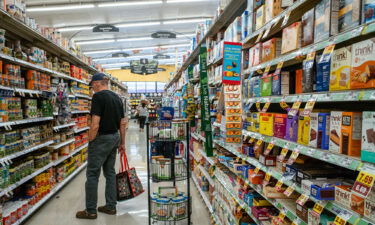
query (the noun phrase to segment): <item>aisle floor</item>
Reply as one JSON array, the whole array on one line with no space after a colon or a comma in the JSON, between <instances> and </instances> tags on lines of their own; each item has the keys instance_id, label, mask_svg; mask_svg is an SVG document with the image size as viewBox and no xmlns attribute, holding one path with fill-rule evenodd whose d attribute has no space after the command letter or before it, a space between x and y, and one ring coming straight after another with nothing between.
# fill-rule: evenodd
<instances>
[{"instance_id":1,"label":"aisle floor","mask_svg":"<svg viewBox=\"0 0 375 225\"><path fill-rule=\"evenodd\" d=\"M86 178L84 170L68 184L25 223L27 225L117 225L147 225L148 221L147 192L146 192L134 199L124 202L118 204L117 216L111 216L99 213L97 220L79 220L75 218L76 211L84 209L84 203L85 199L84 194L84 186ZM140 133L136 123L132 120L130 123L127 135L127 153L129 158L130 166L136 167L138 175L142 179L145 189L147 188L146 145L146 137L145 133ZM209 213L192 182L191 188L193 199L193 214L192 218L193 224L200 225L210 225ZM105 203L104 198L104 188L105 180L102 174L99 184L99 201L98 205L102 205ZM181 222L177 225L183 225Z\"/></svg>"}]
</instances>

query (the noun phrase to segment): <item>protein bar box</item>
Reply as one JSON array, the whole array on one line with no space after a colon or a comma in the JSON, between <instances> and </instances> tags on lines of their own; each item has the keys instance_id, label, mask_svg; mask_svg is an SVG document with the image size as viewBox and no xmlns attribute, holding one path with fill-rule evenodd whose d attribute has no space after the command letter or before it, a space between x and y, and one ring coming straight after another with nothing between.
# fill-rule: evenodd
<instances>
[{"instance_id":1,"label":"protein bar box","mask_svg":"<svg viewBox=\"0 0 375 225\"><path fill-rule=\"evenodd\" d=\"M360 155L361 149L361 143L362 121L362 113L360 112L343 112L342 115L341 141L340 152L340 153L345 154L351 156L355 156L359 157L361 154Z\"/></svg>"},{"instance_id":2,"label":"protein bar box","mask_svg":"<svg viewBox=\"0 0 375 225\"><path fill-rule=\"evenodd\" d=\"M362 143L361 160L373 163L375 163L375 111L364 111L362 115L363 119L362 124Z\"/></svg>"},{"instance_id":3,"label":"protein bar box","mask_svg":"<svg viewBox=\"0 0 375 225\"><path fill-rule=\"evenodd\" d=\"M331 111L330 122L330 131L329 138L330 136L329 145L329 151L336 152L334 153L338 153L340 152L341 138L341 132L342 116L342 112L340 111Z\"/></svg>"}]
</instances>

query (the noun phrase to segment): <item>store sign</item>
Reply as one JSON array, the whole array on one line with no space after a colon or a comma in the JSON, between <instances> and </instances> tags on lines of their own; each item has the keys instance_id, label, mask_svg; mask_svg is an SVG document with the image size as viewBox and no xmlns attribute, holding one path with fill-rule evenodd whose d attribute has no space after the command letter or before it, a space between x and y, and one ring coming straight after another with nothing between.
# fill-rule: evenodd
<instances>
[{"instance_id":1,"label":"store sign","mask_svg":"<svg viewBox=\"0 0 375 225\"><path fill-rule=\"evenodd\" d=\"M169 59L172 58L168 55L160 54L156 54L156 55L152 57L155 59Z\"/></svg>"},{"instance_id":2,"label":"store sign","mask_svg":"<svg viewBox=\"0 0 375 225\"><path fill-rule=\"evenodd\" d=\"M158 31L152 34L151 35L152 38L167 39L175 39L177 37L175 33L170 32L166 31Z\"/></svg>"},{"instance_id":3,"label":"store sign","mask_svg":"<svg viewBox=\"0 0 375 225\"><path fill-rule=\"evenodd\" d=\"M119 28L116 27L112 25L108 24L100 24L102 25L98 25L93 28L93 32L103 32L101 33L106 32L104 33L111 32L119 32Z\"/></svg>"},{"instance_id":4,"label":"store sign","mask_svg":"<svg viewBox=\"0 0 375 225\"><path fill-rule=\"evenodd\" d=\"M224 48L223 75L222 80L223 84L241 85L241 64L242 48L242 44L240 43L228 42L224 42Z\"/></svg>"},{"instance_id":5,"label":"store sign","mask_svg":"<svg viewBox=\"0 0 375 225\"><path fill-rule=\"evenodd\" d=\"M130 61L130 65L131 73L138 74L147 75L152 74L156 74L158 71L158 61L154 60L142 59L138 60L134 60Z\"/></svg>"}]
</instances>

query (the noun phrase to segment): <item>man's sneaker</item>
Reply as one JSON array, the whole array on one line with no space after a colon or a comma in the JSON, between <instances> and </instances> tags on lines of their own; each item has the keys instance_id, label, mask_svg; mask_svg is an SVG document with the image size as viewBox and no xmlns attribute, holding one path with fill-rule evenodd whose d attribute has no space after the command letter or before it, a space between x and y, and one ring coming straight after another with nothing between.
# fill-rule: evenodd
<instances>
[{"instance_id":1,"label":"man's sneaker","mask_svg":"<svg viewBox=\"0 0 375 225\"><path fill-rule=\"evenodd\" d=\"M116 209L111 209L106 206L100 206L99 208L98 206L98 211L104 213L111 215L116 215L117 212Z\"/></svg>"},{"instance_id":2,"label":"man's sneaker","mask_svg":"<svg viewBox=\"0 0 375 225\"><path fill-rule=\"evenodd\" d=\"M78 211L76 214L76 218L81 219L95 219L97 218L97 214L95 213L93 214L89 213L85 210L83 211Z\"/></svg>"}]
</instances>

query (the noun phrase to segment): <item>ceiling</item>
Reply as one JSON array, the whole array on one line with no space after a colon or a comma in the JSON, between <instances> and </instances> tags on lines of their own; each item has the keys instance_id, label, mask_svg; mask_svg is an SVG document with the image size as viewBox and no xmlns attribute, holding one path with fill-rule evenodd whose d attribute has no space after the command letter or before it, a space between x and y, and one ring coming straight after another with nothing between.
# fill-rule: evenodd
<instances>
[{"instance_id":1,"label":"ceiling","mask_svg":"<svg viewBox=\"0 0 375 225\"><path fill-rule=\"evenodd\" d=\"M138 58L134 56L144 55L150 58L157 52L168 53L173 57L178 56L180 52L184 52L189 49L190 41L194 34L198 23L205 23L206 20L213 17L219 3L218 0L122 0L115 1L111 0L100 1L84 0L79 1L75 0L26 0L27 8L27 13L30 17L35 18L39 25L57 28L65 38L66 37L79 44L83 52L92 57L98 62L108 68L121 66L122 61L125 65L129 60ZM92 27L101 24L113 24L121 30L116 33L96 33L92 32ZM152 33L158 31L169 31L177 34L177 39L154 39L150 38ZM111 59L112 53L125 52L133 56L129 58L115 58ZM175 63L175 59L159 61L160 64L166 64Z\"/></svg>"}]
</instances>

